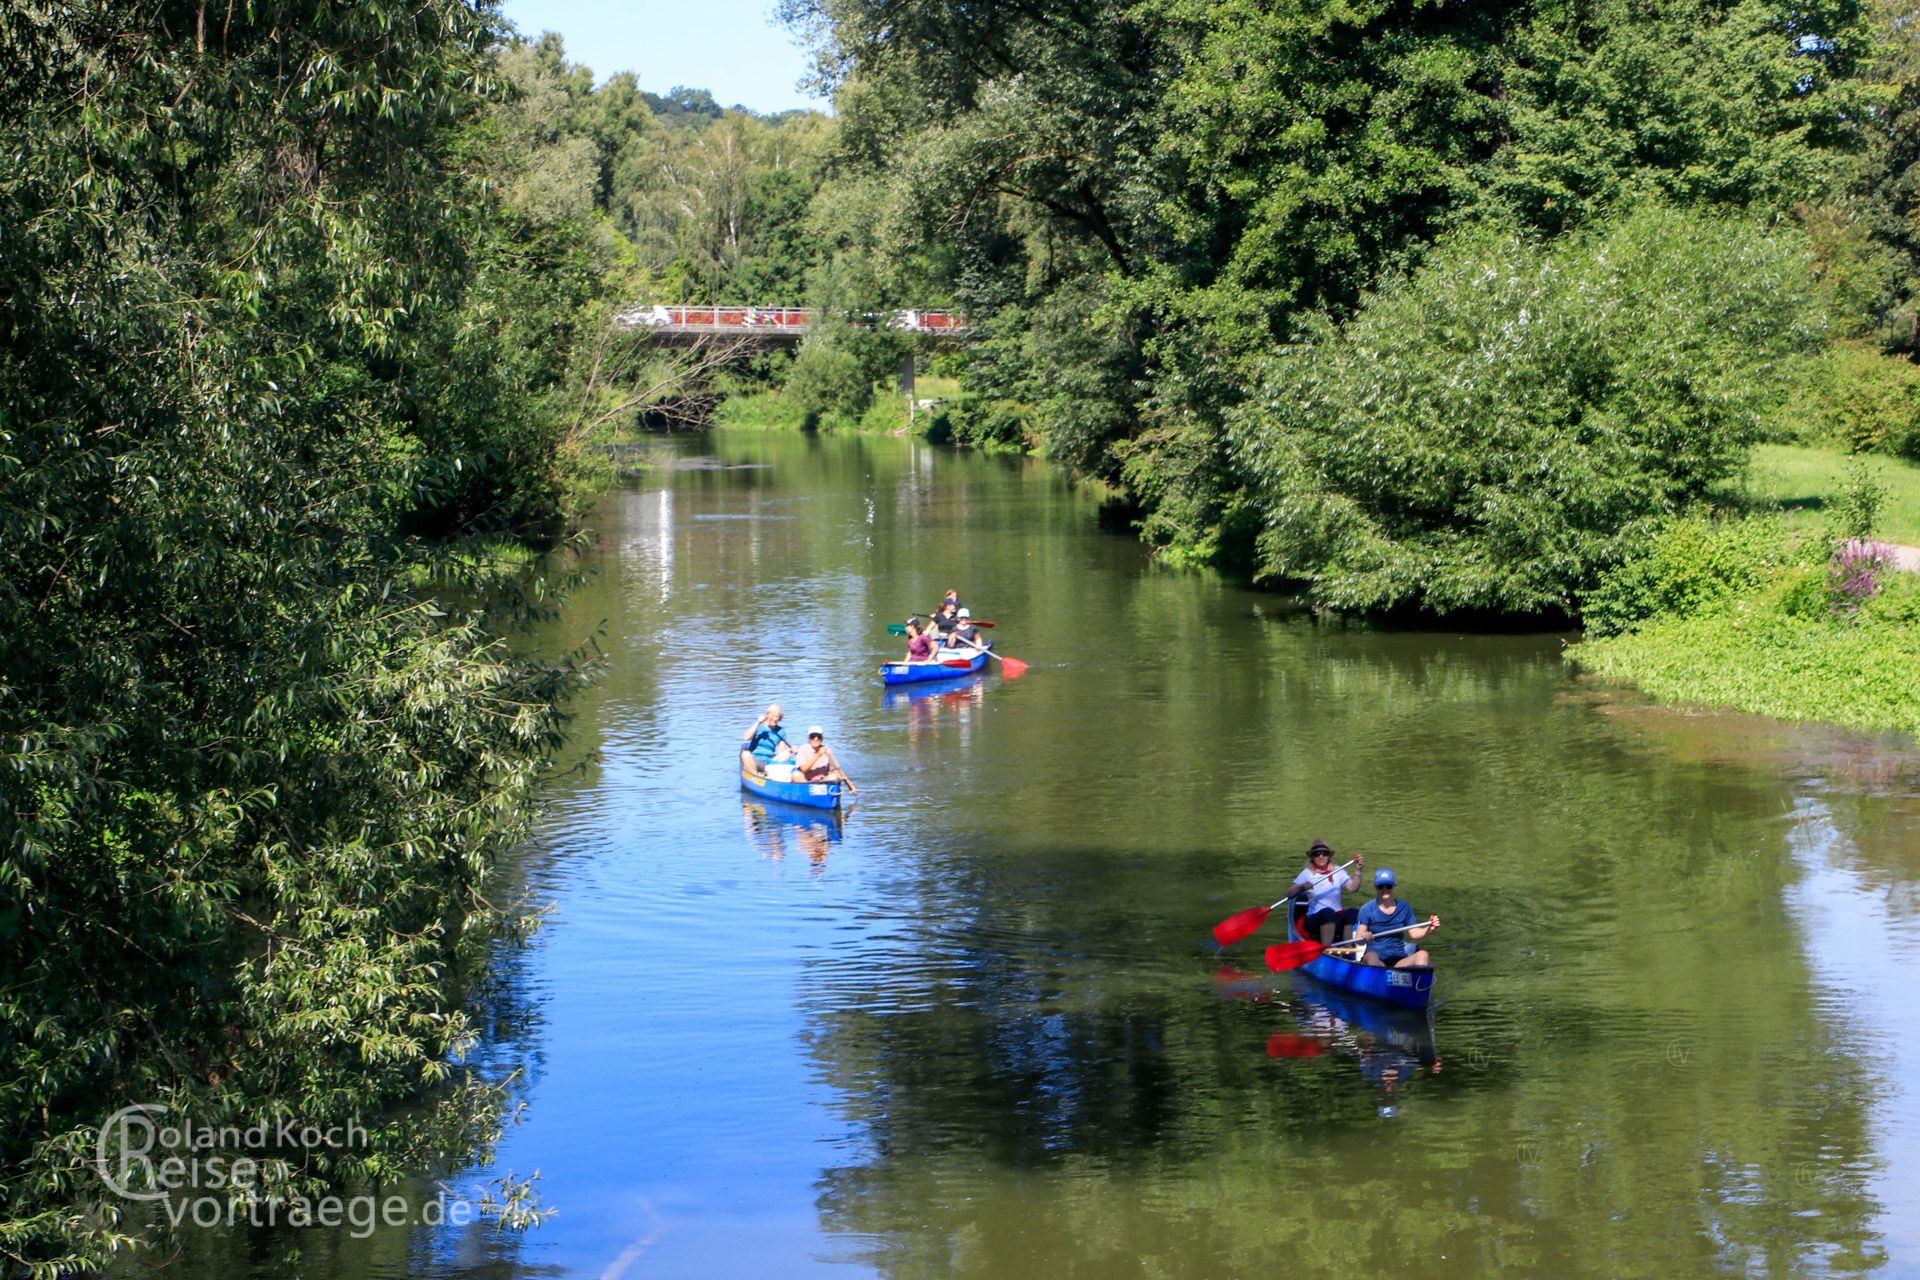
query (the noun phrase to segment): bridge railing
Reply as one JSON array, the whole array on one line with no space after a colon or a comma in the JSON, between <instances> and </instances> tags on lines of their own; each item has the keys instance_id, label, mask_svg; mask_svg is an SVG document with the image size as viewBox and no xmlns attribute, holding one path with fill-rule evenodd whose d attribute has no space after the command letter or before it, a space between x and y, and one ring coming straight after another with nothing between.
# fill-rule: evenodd
<instances>
[{"instance_id":1,"label":"bridge railing","mask_svg":"<svg viewBox=\"0 0 1920 1280\"><path fill-rule=\"evenodd\" d=\"M676 332L750 332L755 330L802 331L813 327L819 318L814 308L707 305L703 306L649 304L615 314L616 322L626 326ZM908 310L883 313L867 313L862 317L863 327L882 327L893 330L957 336L968 329L964 318L947 311Z\"/></svg>"}]
</instances>

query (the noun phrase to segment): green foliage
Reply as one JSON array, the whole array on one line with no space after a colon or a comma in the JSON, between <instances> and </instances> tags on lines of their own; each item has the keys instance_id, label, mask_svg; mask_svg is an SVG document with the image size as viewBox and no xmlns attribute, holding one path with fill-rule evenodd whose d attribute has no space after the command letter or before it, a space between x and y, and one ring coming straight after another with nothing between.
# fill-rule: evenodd
<instances>
[{"instance_id":1,"label":"green foliage","mask_svg":"<svg viewBox=\"0 0 1920 1280\"><path fill-rule=\"evenodd\" d=\"M1827 538L1793 531L1777 519L1690 519L1667 522L1644 554L1608 572L1586 600L1587 639L1567 651L1569 660L1602 677L1631 682L1660 700L1721 705L1784 719L1822 721L1855 727L1920 732L1920 630L1920 575L1892 571L1883 545L1850 542L1835 551Z\"/></svg>"},{"instance_id":2,"label":"green foliage","mask_svg":"<svg viewBox=\"0 0 1920 1280\"><path fill-rule=\"evenodd\" d=\"M1886 488L1863 462L1857 459L1849 465L1835 510L1835 536L1842 540L1870 538L1876 531L1887 494Z\"/></svg>"},{"instance_id":3,"label":"green foliage","mask_svg":"<svg viewBox=\"0 0 1920 1280\"><path fill-rule=\"evenodd\" d=\"M1147 538L1171 557L1229 560L1248 554L1267 514L1228 435L1271 350L1322 315L1337 325L1387 282L1417 267L1440 238L1477 225L1554 237L1592 227L1638 204L1752 212L1760 221L1800 208L1819 248L1820 301L1856 331L1861 307L1883 306L1900 259L1858 191L1887 89L1863 78L1875 52L1872 25L1851 5L1655 3L1335 6L1182 0L957 7L928 0L788 0L788 15L817 37L821 76L838 89L833 191L858 189L855 244L899 282L949 289L977 326L964 381L985 399L1031 405L1043 450L1087 473L1126 485ZM1554 546L1546 574L1459 565L1457 603L1547 608L1562 590L1522 578L1577 579L1591 550ZM1351 601L1429 600L1425 572L1401 566L1406 582L1340 592ZM1408 435L1375 438L1386 472L1420 470L1426 454ZM1590 512L1545 510L1573 492L1562 483L1517 522L1581 524ZM1802 347L1798 321L1764 341L1771 350ZM1586 370L1554 373L1564 391L1587 393ZM1376 556L1363 528L1348 549L1357 563ZM1648 423L1643 449L1685 433ZM1357 374L1344 389L1370 402L1376 390ZM1807 264L1787 292L1806 306ZM1658 486L1650 506L1669 510L1675 493ZM1723 469L1729 450L1716 444L1705 469Z\"/></svg>"},{"instance_id":4,"label":"green foliage","mask_svg":"<svg viewBox=\"0 0 1920 1280\"><path fill-rule=\"evenodd\" d=\"M864 412L873 399L873 385L857 354L847 344L835 341L830 334L813 333L802 342L788 377L784 393L802 413L805 427L812 428L828 413L857 416Z\"/></svg>"},{"instance_id":5,"label":"green foliage","mask_svg":"<svg viewBox=\"0 0 1920 1280\"><path fill-rule=\"evenodd\" d=\"M1703 616L1655 618L1631 633L1588 640L1567 650L1569 659L1599 677L1630 682L1662 701L1713 704L1788 720L1811 720L1867 729L1894 729L1920 735L1920 629L1911 624L1918 608L1912 575L1900 575L1902 580L1867 604L1853 623L1791 613L1772 601L1755 601Z\"/></svg>"},{"instance_id":6,"label":"green foliage","mask_svg":"<svg viewBox=\"0 0 1920 1280\"><path fill-rule=\"evenodd\" d=\"M1790 404L1799 438L1814 442L1831 442L1851 453L1883 453L1920 461L1920 367L1903 357L1883 355L1872 346L1849 342L1836 344L1809 366L1807 378Z\"/></svg>"},{"instance_id":7,"label":"green foliage","mask_svg":"<svg viewBox=\"0 0 1920 1280\"><path fill-rule=\"evenodd\" d=\"M1747 470L1740 480L1713 495L1716 502L1730 509L1758 513L1778 513L1792 526L1810 533L1831 534L1829 512L1837 505L1848 467L1856 465L1871 470L1877 482L1887 489L1876 532L1895 542L1920 545L1920 465L1870 454L1849 455L1838 449L1764 443L1755 448Z\"/></svg>"},{"instance_id":8,"label":"green foliage","mask_svg":"<svg viewBox=\"0 0 1920 1280\"><path fill-rule=\"evenodd\" d=\"M1801 553L1797 543L1777 521L1712 518L1694 516L1665 521L1649 540L1649 544L1606 572L1581 600L1581 618L1590 636L1618 634L1653 616L1698 617L1722 609L1732 601L1758 593Z\"/></svg>"},{"instance_id":9,"label":"green foliage","mask_svg":"<svg viewBox=\"0 0 1920 1280\"><path fill-rule=\"evenodd\" d=\"M495 575L422 558L407 521L535 527L553 521L565 424L554 400L582 356L571 337L593 307L590 166L540 121L536 95L501 107L489 52L499 36L485 7L375 0L345 7L258 3L200 16L157 3L0 10L0 227L0 406L0 606L15 621L0 655L0 1026L9 1069L0 1087L0 1233L10 1268L91 1269L119 1244L119 1207L88 1168L90 1128L126 1101L165 1103L207 1124L288 1114L324 1126L359 1120L371 1143L273 1173L266 1193L394 1180L498 1132L499 1084L460 1065L476 1035L457 993L518 913L494 899L493 861L525 832L534 782L556 745L575 669L518 658L495 633L514 609L457 617L410 589L424 577L461 588ZM496 167L485 158L504 137L515 152Z\"/></svg>"},{"instance_id":10,"label":"green foliage","mask_svg":"<svg viewBox=\"0 0 1920 1280\"><path fill-rule=\"evenodd\" d=\"M1271 360L1255 400L1232 415L1232 439L1261 516L1260 571L1306 584L1315 599L1335 607L1378 609L1414 602L1436 611L1465 608L1526 612L1566 610L1602 569L1625 558L1666 515L1680 510L1738 467L1769 398L1776 364L1818 337L1806 310L1805 258L1792 236L1735 219L1702 218L1654 208L1599 231L1543 245L1514 234L1478 233L1448 242L1413 276L1390 282L1346 324L1318 320Z\"/></svg>"},{"instance_id":11,"label":"green foliage","mask_svg":"<svg viewBox=\"0 0 1920 1280\"><path fill-rule=\"evenodd\" d=\"M1025 450L1031 438L1032 411L1030 407L1011 400L992 400L976 395L961 395L942 403L932 413L927 432L929 441L974 447Z\"/></svg>"}]
</instances>

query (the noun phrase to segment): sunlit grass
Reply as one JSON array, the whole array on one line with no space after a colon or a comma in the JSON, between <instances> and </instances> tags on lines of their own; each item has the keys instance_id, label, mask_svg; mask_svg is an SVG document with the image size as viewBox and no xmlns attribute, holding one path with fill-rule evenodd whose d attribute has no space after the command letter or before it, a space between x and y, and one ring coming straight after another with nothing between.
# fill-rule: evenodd
<instances>
[{"instance_id":1,"label":"sunlit grass","mask_svg":"<svg viewBox=\"0 0 1920 1280\"><path fill-rule=\"evenodd\" d=\"M891 380L875 384L872 404L858 417L837 413L824 414L817 427L825 432L846 431L874 434L925 431L932 412L924 407L910 413L906 397ZM714 421L717 426L761 430L801 430L805 424L805 414L798 403L778 388L730 395L714 411ZM922 375L916 378L914 399L922 401L947 399L959 393L959 384L956 378Z\"/></svg>"},{"instance_id":2,"label":"sunlit grass","mask_svg":"<svg viewBox=\"0 0 1920 1280\"><path fill-rule=\"evenodd\" d=\"M1793 528L1821 527L1828 523L1853 458L1840 449L1807 446L1766 444L1756 447L1745 480L1728 488L1727 498L1753 512L1783 512ZM1884 456L1859 455L1887 491L1876 533L1882 539L1903 544L1920 544L1920 466Z\"/></svg>"}]
</instances>

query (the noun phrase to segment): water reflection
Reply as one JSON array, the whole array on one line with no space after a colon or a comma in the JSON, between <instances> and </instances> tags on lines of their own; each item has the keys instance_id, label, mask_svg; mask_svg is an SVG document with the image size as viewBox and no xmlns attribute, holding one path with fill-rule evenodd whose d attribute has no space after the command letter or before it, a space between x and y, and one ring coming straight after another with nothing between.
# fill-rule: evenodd
<instances>
[{"instance_id":1,"label":"water reflection","mask_svg":"<svg viewBox=\"0 0 1920 1280\"><path fill-rule=\"evenodd\" d=\"M963 740L967 737L990 687L999 682L997 678L986 674L973 674L958 680L889 687L882 694L882 707L889 712L904 712L909 743L917 745L924 739L950 728L956 730Z\"/></svg>"},{"instance_id":2,"label":"water reflection","mask_svg":"<svg viewBox=\"0 0 1920 1280\"><path fill-rule=\"evenodd\" d=\"M833 845L842 840L847 816L845 810L820 810L763 798L742 801L745 831L748 842L763 858L777 863L784 861L791 848L805 856L815 874L824 871Z\"/></svg>"},{"instance_id":3,"label":"water reflection","mask_svg":"<svg viewBox=\"0 0 1920 1280\"><path fill-rule=\"evenodd\" d=\"M577 707L579 744L599 757L560 778L531 865L556 917L529 957L525 1000L540 1016L527 1123L502 1142L502 1167L538 1170L558 1218L519 1246L522 1274L790 1275L838 1270L899 1276L1185 1276L1390 1270L1415 1257L1432 1277L1856 1274L1912 1252L1917 1179L1919 1003L1906 998L1920 865L1920 772L1848 743L1796 764L1733 721L1710 734L1607 712L1561 665L1559 637L1388 632L1321 624L1216 578L1156 572L1131 537L1096 533L1091 499L1043 466L867 437L827 440L755 434L712 439L720 466L658 471L602 508L599 571L546 636L555 651L604 635L609 674ZM1436 944L1438 1040L1264 971L1252 943L1199 968L1205 930L1231 911L1279 896L1314 835L1393 867L1449 925ZM995 609L1034 674L873 693L900 606L956 585ZM863 792L857 821L742 800L726 760L752 711L772 700L830 728ZM408 1259L336 1275L468 1274L445 1236L419 1235ZM1098 655L1085 651L1085 618L1104 620Z\"/></svg>"},{"instance_id":4,"label":"water reflection","mask_svg":"<svg viewBox=\"0 0 1920 1280\"><path fill-rule=\"evenodd\" d=\"M1389 1119L1397 1117L1405 1088L1426 1076L1440 1074L1441 1064L1435 1041L1435 1012L1399 1010L1346 995L1297 979L1301 989L1284 999L1283 1004L1293 1021L1270 1036L1265 1046L1269 1058L1316 1058L1329 1051L1357 1060L1361 1077L1374 1091L1378 1115Z\"/></svg>"}]
</instances>

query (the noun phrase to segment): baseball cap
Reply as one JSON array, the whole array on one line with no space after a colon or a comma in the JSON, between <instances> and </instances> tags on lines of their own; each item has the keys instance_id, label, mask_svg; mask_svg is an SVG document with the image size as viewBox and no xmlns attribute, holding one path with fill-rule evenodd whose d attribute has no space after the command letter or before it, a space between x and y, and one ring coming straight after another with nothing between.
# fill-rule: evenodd
<instances>
[{"instance_id":1,"label":"baseball cap","mask_svg":"<svg viewBox=\"0 0 1920 1280\"><path fill-rule=\"evenodd\" d=\"M824 731L822 727L818 725L814 725L809 728L807 732L807 737L818 736L824 737Z\"/></svg>"},{"instance_id":2,"label":"baseball cap","mask_svg":"<svg viewBox=\"0 0 1920 1280\"><path fill-rule=\"evenodd\" d=\"M1383 867L1376 871L1373 881L1375 888L1395 885L1396 881L1393 870Z\"/></svg>"}]
</instances>

